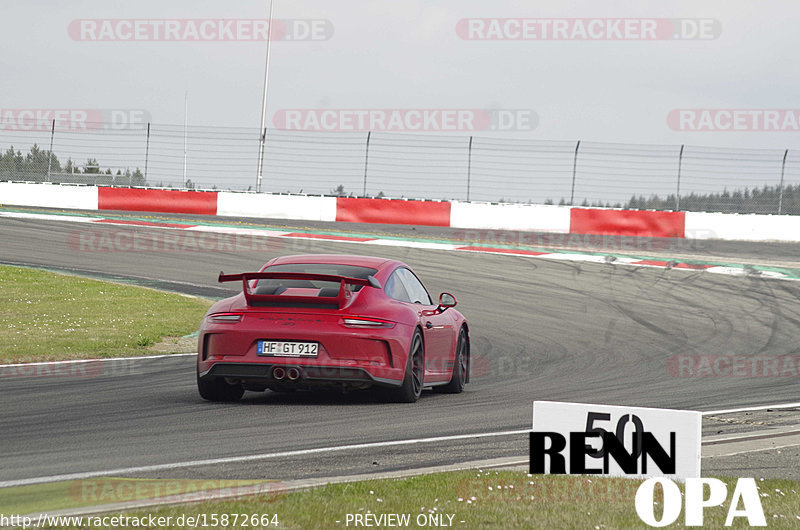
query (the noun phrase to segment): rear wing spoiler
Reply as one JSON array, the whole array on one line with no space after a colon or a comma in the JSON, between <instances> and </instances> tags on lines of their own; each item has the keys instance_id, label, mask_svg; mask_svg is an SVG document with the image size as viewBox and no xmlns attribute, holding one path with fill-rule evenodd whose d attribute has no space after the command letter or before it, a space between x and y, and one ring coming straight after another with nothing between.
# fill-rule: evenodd
<instances>
[{"instance_id":1,"label":"rear wing spoiler","mask_svg":"<svg viewBox=\"0 0 800 530\"><path fill-rule=\"evenodd\" d=\"M225 274L221 271L218 278L219 283L235 281L242 281L244 295L249 306L256 302L273 303L277 302L321 304L336 304L340 309L345 305L351 294L346 285L357 285L382 289L380 282L371 275L364 279L333 275L309 273L277 272L250 272L235 274ZM339 283L340 287L336 297L323 297L256 294L250 288L250 280L275 279L321 281Z\"/></svg>"}]
</instances>

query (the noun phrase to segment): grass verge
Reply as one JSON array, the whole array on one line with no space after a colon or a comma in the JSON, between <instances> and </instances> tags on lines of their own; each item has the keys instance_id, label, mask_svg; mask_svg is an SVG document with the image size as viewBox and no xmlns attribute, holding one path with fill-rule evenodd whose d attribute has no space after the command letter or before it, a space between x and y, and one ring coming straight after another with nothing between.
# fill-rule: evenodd
<instances>
[{"instance_id":1,"label":"grass verge","mask_svg":"<svg viewBox=\"0 0 800 530\"><path fill-rule=\"evenodd\" d=\"M131 517L172 517L172 528L191 528L195 523L175 524L182 517L203 517L210 523L212 515L229 514L228 525L220 523L211 527L242 528L282 528L303 529L356 527L353 519L348 525L348 514L371 514L376 517L388 514L408 515L410 528L440 526L470 529L475 528L648 528L639 520L634 507L634 496L641 481L600 477L530 476L520 471L486 471L475 470L418 476L400 479L378 480L332 485L308 491L279 494L280 489L272 489L272 494L230 500L187 504L128 512L123 515ZM757 480L769 528L797 528L800 524L800 482L785 480ZM727 505L705 510L705 527L714 528L724 527ZM254 524L252 518L242 525L243 514L269 517ZM746 518L735 519L733 527L746 528ZM723 479L728 485L729 493L733 491L735 479ZM82 526L63 526L67 528L104 527L86 523ZM233 524L233 514L239 514L239 524ZM137 527L130 522L117 527ZM684 521L682 515L675 526ZM377 524L373 521L375 527L391 526ZM660 517L658 506L655 513Z\"/></svg>"},{"instance_id":2,"label":"grass verge","mask_svg":"<svg viewBox=\"0 0 800 530\"><path fill-rule=\"evenodd\" d=\"M181 336L196 331L203 316L212 302L208 300L158 291L151 289L20 267L0 266L0 351L0 362L5 363L112 357L149 354L151 346L160 342L165 337Z\"/></svg>"}]
</instances>

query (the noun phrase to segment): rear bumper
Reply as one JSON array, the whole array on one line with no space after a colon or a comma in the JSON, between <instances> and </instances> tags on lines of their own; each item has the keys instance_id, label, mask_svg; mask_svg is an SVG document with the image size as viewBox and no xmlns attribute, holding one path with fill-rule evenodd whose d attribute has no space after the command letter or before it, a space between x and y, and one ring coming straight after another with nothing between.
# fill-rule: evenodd
<instances>
[{"instance_id":1,"label":"rear bumper","mask_svg":"<svg viewBox=\"0 0 800 530\"><path fill-rule=\"evenodd\" d=\"M214 379L221 378L232 379L246 383L269 384L282 383L286 380L278 380L273 375L274 368L279 367L285 370L296 367L300 373L299 384L329 383L369 383L381 386L398 386L402 384L402 379L399 380L375 375L364 367L352 366L295 364L283 362L275 363L216 362L206 370L197 374L200 379Z\"/></svg>"}]
</instances>

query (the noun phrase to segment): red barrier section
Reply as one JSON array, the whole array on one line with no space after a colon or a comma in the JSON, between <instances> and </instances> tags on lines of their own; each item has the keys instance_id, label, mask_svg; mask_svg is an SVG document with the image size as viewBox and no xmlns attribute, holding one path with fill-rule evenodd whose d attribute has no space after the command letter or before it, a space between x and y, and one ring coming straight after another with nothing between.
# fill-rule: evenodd
<instances>
[{"instance_id":1,"label":"red barrier section","mask_svg":"<svg viewBox=\"0 0 800 530\"><path fill-rule=\"evenodd\" d=\"M450 223L450 214L451 206L449 202L443 202L404 200L341 198L337 198L337 205L336 222L351 222L389 224L400 224L449 227Z\"/></svg>"},{"instance_id":2,"label":"red barrier section","mask_svg":"<svg viewBox=\"0 0 800 530\"><path fill-rule=\"evenodd\" d=\"M696 270L703 270L712 267L713 265L702 264L680 263L655 260L641 260L630 263L634 265L646 265L662 267L666 267L671 266L672 268Z\"/></svg>"},{"instance_id":3,"label":"red barrier section","mask_svg":"<svg viewBox=\"0 0 800 530\"><path fill-rule=\"evenodd\" d=\"M217 192L209 192L119 188L99 187L98 210L114 210L211 215L217 215Z\"/></svg>"},{"instance_id":4,"label":"red barrier section","mask_svg":"<svg viewBox=\"0 0 800 530\"><path fill-rule=\"evenodd\" d=\"M572 208L570 214L570 233L579 234L613 235L628 236L685 238L685 212L638 211L630 210L613 210Z\"/></svg>"}]
</instances>

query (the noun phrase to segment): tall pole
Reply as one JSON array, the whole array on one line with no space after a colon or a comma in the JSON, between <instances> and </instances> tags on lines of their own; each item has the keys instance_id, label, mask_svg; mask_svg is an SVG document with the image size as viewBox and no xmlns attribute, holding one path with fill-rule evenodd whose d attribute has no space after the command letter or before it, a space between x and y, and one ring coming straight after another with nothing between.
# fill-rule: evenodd
<instances>
[{"instance_id":1,"label":"tall pole","mask_svg":"<svg viewBox=\"0 0 800 530\"><path fill-rule=\"evenodd\" d=\"M466 198L468 202L470 199L471 177L471 160L472 154L473 136L471 135L469 139L468 154L468 162L467 185L467 194Z\"/></svg>"},{"instance_id":2,"label":"tall pole","mask_svg":"<svg viewBox=\"0 0 800 530\"><path fill-rule=\"evenodd\" d=\"M677 177L676 203L676 211L680 211L680 189L682 166L682 162L685 144L682 144L680 149L679 156L679 163Z\"/></svg>"},{"instance_id":3,"label":"tall pole","mask_svg":"<svg viewBox=\"0 0 800 530\"><path fill-rule=\"evenodd\" d=\"M51 138L50 143L50 147L48 159L47 182L51 182L50 181L52 162L53 144L54 140L55 120L54 118L52 121Z\"/></svg>"},{"instance_id":4,"label":"tall pole","mask_svg":"<svg viewBox=\"0 0 800 530\"><path fill-rule=\"evenodd\" d=\"M256 191L261 192L263 173L263 162L265 145L266 133L267 101L270 57L273 23L273 10L274 0L270 0L268 26L266 55L265 72L262 108L261 119L261 129L262 133L260 137L258 159L258 167Z\"/></svg>"},{"instance_id":5,"label":"tall pole","mask_svg":"<svg viewBox=\"0 0 800 530\"><path fill-rule=\"evenodd\" d=\"M368 166L369 154L369 150L371 135L371 131L368 131L366 141L365 164L363 186L363 197L366 197L367 179Z\"/></svg>"},{"instance_id":6,"label":"tall pole","mask_svg":"<svg viewBox=\"0 0 800 530\"><path fill-rule=\"evenodd\" d=\"M183 184L185 189L187 186L187 139L188 117L188 89L185 93L185 110L184 133L184 153L183 176Z\"/></svg>"},{"instance_id":7,"label":"tall pole","mask_svg":"<svg viewBox=\"0 0 800 530\"><path fill-rule=\"evenodd\" d=\"M788 154L788 149L786 149L784 153L782 164L781 177L779 191L779 195L778 214L780 215L782 212L783 188L784 184L785 165Z\"/></svg>"},{"instance_id":8,"label":"tall pole","mask_svg":"<svg viewBox=\"0 0 800 530\"><path fill-rule=\"evenodd\" d=\"M149 121L147 125L146 148L145 158L144 171L144 179L146 184L148 172L149 151L150 135L150 129L151 125Z\"/></svg>"},{"instance_id":9,"label":"tall pole","mask_svg":"<svg viewBox=\"0 0 800 530\"><path fill-rule=\"evenodd\" d=\"M574 195L576 176L577 159L579 148L581 142L582 141L578 140L575 150L573 163L572 182L571 189L570 206L572 206L574 202Z\"/></svg>"}]
</instances>

